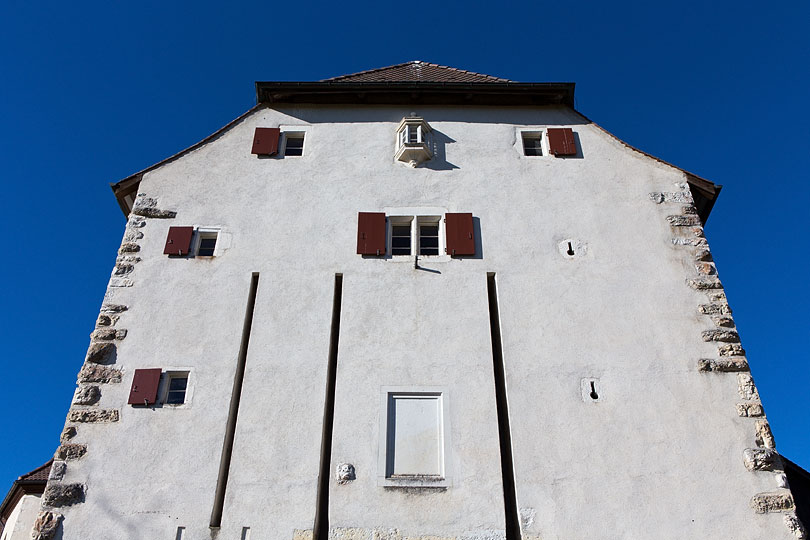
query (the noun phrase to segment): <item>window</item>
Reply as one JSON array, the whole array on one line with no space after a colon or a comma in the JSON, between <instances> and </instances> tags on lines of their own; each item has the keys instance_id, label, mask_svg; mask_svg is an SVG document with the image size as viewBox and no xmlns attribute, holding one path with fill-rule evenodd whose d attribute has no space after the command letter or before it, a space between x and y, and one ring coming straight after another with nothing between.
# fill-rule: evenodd
<instances>
[{"instance_id":1,"label":"window","mask_svg":"<svg viewBox=\"0 0 810 540\"><path fill-rule=\"evenodd\" d=\"M407 222L396 222L392 221L391 228L391 255L411 255L411 230L412 226L410 220Z\"/></svg>"},{"instance_id":2,"label":"window","mask_svg":"<svg viewBox=\"0 0 810 540\"><path fill-rule=\"evenodd\" d=\"M303 132L285 132L284 135L285 141L284 152L284 156L303 156L304 139L305 135Z\"/></svg>"},{"instance_id":3,"label":"window","mask_svg":"<svg viewBox=\"0 0 810 540\"><path fill-rule=\"evenodd\" d=\"M164 401L165 404L172 405L180 405L185 403L186 394L188 385L188 372L166 372L166 395Z\"/></svg>"},{"instance_id":4,"label":"window","mask_svg":"<svg viewBox=\"0 0 810 540\"><path fill-rule=\"evenodd\" d=\"M444 487L448 485L449 476L446 469L446 454L449 448L449 427L446 423L448 417L445 392L432 388L396 388L383 388L383 428L381 435L380 480L383 485L413 487Z\"/></svg>"},{"instance_id":5,"label":"window","mask_svg":"<svg viewBox=\"0 0 810 540\"><path fill-rule=\"evenodd\" d=\"M199 257L211 257L215 255L215 251L218 235L218 231L198 231L198 246L195 254Z\"/></svg>"},{"instance_id":6,"label":"window","mask_svg":"<svg viewBox=\"0 0 810 540\"><path fill-rule=\"evenodd\" d=\"M397 144L396 159L404 162L413 167L417 166L422 162L431 159L433 155L430 138L431 128L421 117L413 116L403 118L397 129Z\"/></svg>"},{"instance_id":7,"label":"window","mask_svg":"<svg viewBox=\"0 0 810 540\"><path fill-rule=\"evenodd\" d=\"M542 134L539 132L522 132L523 151L525 156L542 156Z\"/></svg>"},{"instance_id":8,"label":"window","mask_svg":"<svg viewBox=\"0 0 810 540\"><path fill-rule=\"evenodd\" d=\"M425 256L439 255L439 225L438 221L419 220L418 224L419 232L419 254Z\"/></svg>"}]
</instances>

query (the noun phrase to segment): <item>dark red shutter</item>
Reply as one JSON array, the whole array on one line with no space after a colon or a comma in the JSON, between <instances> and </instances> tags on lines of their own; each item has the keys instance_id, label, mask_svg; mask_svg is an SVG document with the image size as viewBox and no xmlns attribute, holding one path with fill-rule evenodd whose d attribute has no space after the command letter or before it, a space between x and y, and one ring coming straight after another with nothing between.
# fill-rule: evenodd
<instances>
[{"instance_id":1,"label":"dark red shutter","mask_svg":"<svg viewBox=\"0 0 810 540\"><path fill-rule=\"evenodd\" d=\"M447 213L445 217L446 241L446 250L448 254L452 256L467 255L475 255L475 238L473 226L473 217L471 213Z\"/></svg>"},{"instance_id":2,"label":"dark red shutter","mask_svg":"<svg viewBox=\"0 0 810 540\"><path fill-rule=\"evenodd\" d=\"M572 128L548 128L548 133L549 147L550 153L556 156L560 156L577 155L577 149Z\"/></svg>"},{"instance_id":3,"label":"dark red shutter","mask_svg":"<svg viewBox=\"0 0 810 540\"><path fill-rule=\"evenodd\" d=\"M166 243L164 250L164 254L173 255L185 255L189 254L193 232L193 227L170 227L168 233Z\"/></svg>"},{"instance_id":4,"label":"dark red shutter","mask_svg":"<svg viewBox=\"0 0 810 540\"><path fill-rule=\"evenodd\" d=\"M134 374L133 381L129 397L128 404L135 405L146 405L156 403L158 389L162 370L159 368L152 368L148 369L136 369Z\"/></svg>"},{"instance_id":5,"label":"dark red shutter","mask_svg":"<svg viewBox=\"0 0 810 540\"><path fill-rule=\"evenodd\" d=\"M359 212L358 217L357 253L363 255L385 255L386 251L386 226L384 213L379 213Z\"/></svg>"},{"instance_id":6,"label":"dark red shutter","mask_svg":"<svg viewBox=\"0 0 810 540\"><path fill-rule=\"evenodd\" d=\"M280 132L280 128L267 128L257 127L255 131L252 149L252 154L263 155L275 155L278 150Z\"/></svg>"}]
</instances>

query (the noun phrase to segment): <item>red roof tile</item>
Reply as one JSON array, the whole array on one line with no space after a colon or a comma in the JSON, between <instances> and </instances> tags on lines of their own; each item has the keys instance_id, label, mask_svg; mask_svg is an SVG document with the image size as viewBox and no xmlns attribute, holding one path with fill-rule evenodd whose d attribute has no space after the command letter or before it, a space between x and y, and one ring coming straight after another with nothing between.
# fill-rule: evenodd
<instances>
[{"instance_id":1,"label":"red roof tile","mask_svg":"<svg viewBox=\"0 0 810 540\"><path fill-rule=\"evenodd\" d=\"M409 62L326 79L321 82L446 82L455 83L498 82L515 82L510 80L426 62L415 60Z\"/></svg>"},{"instance_id":2,"label":"red roof tile","mask_svg":"<svg viewBox=\"0 0 810 540\"><path fill-rule=\"evenodd\" d=\"M25 481L30 482L37 481L46 482L48 478L53 461L52 459L40 467L39 467L19 477L16 481Z\"/></svg>"}]
</instances>

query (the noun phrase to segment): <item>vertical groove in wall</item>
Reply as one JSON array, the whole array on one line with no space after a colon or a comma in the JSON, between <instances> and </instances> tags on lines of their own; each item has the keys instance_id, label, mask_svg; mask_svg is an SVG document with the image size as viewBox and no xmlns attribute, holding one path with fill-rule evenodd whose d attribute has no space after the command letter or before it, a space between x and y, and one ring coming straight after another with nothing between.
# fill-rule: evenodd
<instances>
[{"instance_id":1,"label":"vertical groove in wall","mask_svg":"<svg viewBox=\"0 0 810 540\"><path fill-rule=\"evenodd\" d=\"M495 273L487 273L487 286L493 362L496 404L498 421L504 503L506 540L520 540L521 536L517 503L512 451L511 435L508 412L508 405L505 376L505 366L503 356L496 284Z\"/></svg>"},{"instance_id":2,"label":"vertical groove in wall","mask_svg":"<svg viewBox=\"0 0 810 540\"><path fill-rule=\"evenodd\" d=\"M328 517L329 503L329 491L335 396L338 347L339 338L343 274L335 274L330 336L327 369L327 376L325 397L319 472L315 519L313 530L313 540L326 540L329 536L329 521Z\"/></svg>"},{"instance_id":3,"label":"vertical groove in wall","mask_svg":"<svg viewBox=\"0 0 810 540\"><path fill-rule=\"evenodd\" d=\"M248 346L253 320L254 310L259 278L259 273L255 271L252 275L247 305L246 309L231 398L216 488L215 499L210 521L210 527L217 528L221 526L223 509L233 447L242 388L243 384Z\"/></svg>"}]
</instances>

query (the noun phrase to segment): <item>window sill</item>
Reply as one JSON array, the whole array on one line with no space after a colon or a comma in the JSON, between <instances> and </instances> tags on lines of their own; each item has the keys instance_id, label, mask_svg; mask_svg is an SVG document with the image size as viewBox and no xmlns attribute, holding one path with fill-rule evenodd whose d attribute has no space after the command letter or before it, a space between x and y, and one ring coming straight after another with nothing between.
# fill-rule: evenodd
<instances>
[{"instance_id":1,"label":"window sill","mask_svg":"<svg viewBox=\"0 0 810 540\"><path fill-rule=\"evenodd\" d=\"M451 261L452 257L446 255L422 255L418 256L418 261L419 265L425 264L442 263ZM414 255L392 255L386 256L385 260L389 262L402 263L414 263Z\"/></svg>"},{"instance_id":2,"label":"window sill","mask_svg":"<svg viewBox=\"0 0 810 540\"><path fill-rule=\"evenodd\" d=\"M422 489L426 488L431 489L445 489L451 486L450 481L445 477L429 475L398 475L388 477L380 478L379 485L388 488L413 488Z\"/></svg>"}]
</instances>

